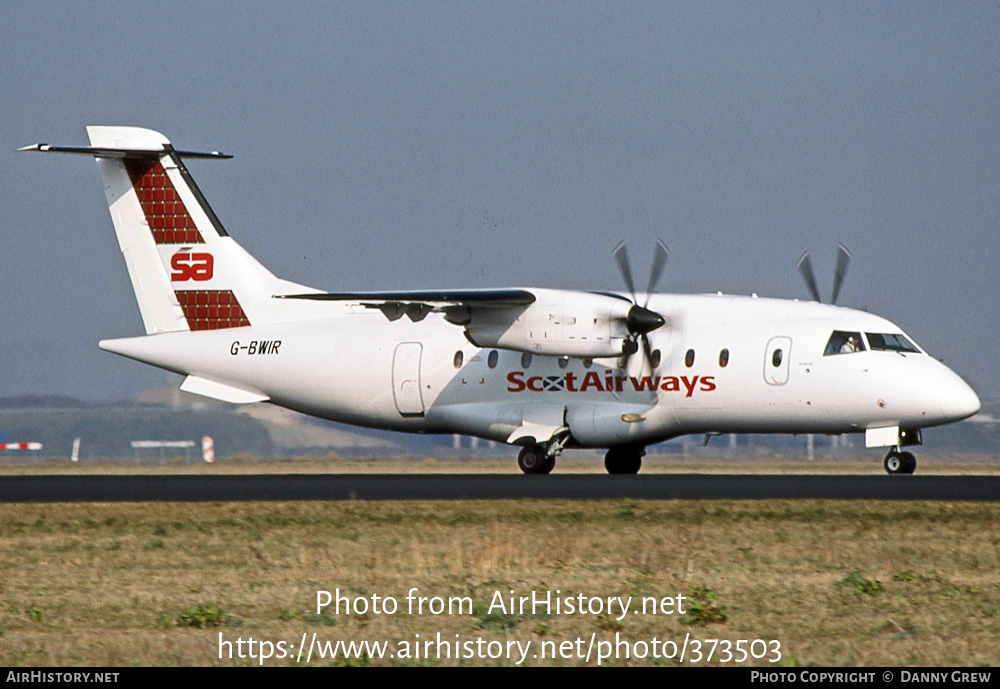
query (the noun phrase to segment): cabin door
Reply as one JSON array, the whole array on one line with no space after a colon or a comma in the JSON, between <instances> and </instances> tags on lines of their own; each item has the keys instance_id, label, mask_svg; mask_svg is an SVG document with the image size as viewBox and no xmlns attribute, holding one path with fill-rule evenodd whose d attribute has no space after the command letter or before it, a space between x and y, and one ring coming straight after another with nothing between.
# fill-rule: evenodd
<instances>
[{"instance_id":1,"label":"cabin door","mask_svg":"<svg viewBox=\"0 0 1000 689\"><path fill-rule=\"evenodd\" d=\"M791 338L783 336L771 338L767 345L764 363L764 378L769 385L784 385L789 379Z\"/></svg>"},{"instance_id":2,"label":"cabin door","mask_svg":"<svg viewBox=\"0 0 1000 689\"><path fill-rule=\"evenodd\" d=\"M394 399L398 412L404 416L422 416L425 411L421 392L420 365L422 353L422 344L417 342L400 343L394 352L392 376Z\"/></svg>"}]
</instances>

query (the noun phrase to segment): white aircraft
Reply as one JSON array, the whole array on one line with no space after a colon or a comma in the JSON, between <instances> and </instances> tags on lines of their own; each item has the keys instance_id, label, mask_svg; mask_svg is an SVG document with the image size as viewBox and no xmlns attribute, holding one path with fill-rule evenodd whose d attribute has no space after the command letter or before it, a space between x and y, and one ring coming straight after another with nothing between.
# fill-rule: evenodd
<instances>
[{"instance_id":1,"label":"white aircraft","mask_svg":"<svg viewBox=\"0 0 1000 689\"><path fill-rule=\"evenodd\" d=\"M646 292L636 293L623 243L614 252L630 293L527 289L328 293L277 278L230 238L192 179L182 159L231 157L220 154L177 151L162 134L137 127L88 126L90 147L29 146L21 150L87 155L97 159L113 223L145 325L146 336L100 341L102 349L184 375L181 390L233 403L267 402L339 422L405 432L465 434L521 446L518 463L525 473L548 473L566 448L608 448L604 465L610 473L637 473L646 446L687 434L757 433L828 434L864 433L867 447L890 446L883 465L890 474L913 473L917 461L903 447L922 444L922 428L962 420L981 409L977 395L958 375L919 348L897 325L869 313L821 303L807 254L798 263L816 302L735 296L652 294L669 253L660 241ZM841 246L833 302L850 257Z\"/></svg>"}]
</instances>

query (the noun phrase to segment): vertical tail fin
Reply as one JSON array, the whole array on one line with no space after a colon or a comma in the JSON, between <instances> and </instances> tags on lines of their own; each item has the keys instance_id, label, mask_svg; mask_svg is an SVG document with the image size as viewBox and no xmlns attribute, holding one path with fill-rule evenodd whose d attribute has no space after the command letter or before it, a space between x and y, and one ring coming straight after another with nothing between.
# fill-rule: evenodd
<instances>
[{"instance_id":1,"label":"vertical tail fin","mask_svg":"<svg viewBox=\"0 0 1000 689\"><path fill-rule=\"evenodd\" d=\"M278 279L230 238L188 172L181 158L229 158L218 153L177 152L163 135L147 129L131 127L88 126L91 147L61 147L39 144L22 150L83 154L96 157L119 246L122 251L147 333L234 328L280 319L272 295L307 289Z\"/></svg>"}]
</instances>

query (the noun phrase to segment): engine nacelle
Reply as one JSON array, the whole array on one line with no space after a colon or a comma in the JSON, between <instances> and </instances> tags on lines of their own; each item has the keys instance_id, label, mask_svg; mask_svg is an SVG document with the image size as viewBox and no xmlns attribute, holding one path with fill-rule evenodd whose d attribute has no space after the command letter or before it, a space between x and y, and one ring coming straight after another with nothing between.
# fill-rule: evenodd
<instances>
[{"instance_id":1,"label":"engine nacelle","mask_svg":"<svg viewBox=\"0 0 1000 689\"><path fill-rule=\"evenodd\" d=\"M497 309L472 307L466 329L466 335L472 343L481 348L495 347L546 355L600 358L617 356L622 353L623 343L629 336L628 317L633 304L627 299L607 295L553 290L532 289L537 301L525 307Z\"/></svg>"}]
</instances>

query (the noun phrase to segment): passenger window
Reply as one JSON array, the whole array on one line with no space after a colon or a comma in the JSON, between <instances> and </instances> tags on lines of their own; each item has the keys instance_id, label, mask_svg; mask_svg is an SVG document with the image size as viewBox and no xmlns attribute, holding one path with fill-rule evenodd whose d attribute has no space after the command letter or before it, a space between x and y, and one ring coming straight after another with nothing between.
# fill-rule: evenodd
<instances>
[{"instance_id":1,"label":"passenger window","mask_svg":"<svg viewBox=\"0 0 1000 689\"><path fill-rule=\"evenodd\" d=\"M455 353L453 360L453 364L455 369L460 369L464 362L464 353L460 350Z\"/></svg>"},{"instance_id":2,"label":"passenger window","mask_svg":"<svg viewBox=\"0 0 1000 689\"><path fill-rule=\"evenodd\" d=\"M591 367L593 363L593 359L589 358L584 358L582 363L583 363L584 368L588 369L591 368Z\"/></svg>"},{"instance_id":3,"label":"passenger window","mask_svg":"<svg viewBox=\"0 0 1000 689\"><path fill-rule=\"evenodd\" d=\"M650 363L651 367L655 369L659 367L661 362L661 351L658 349L656 349L651 352L650 359Z\"/></svg>"},{"instance_id":4,"label":"passenger window","mask_svg":"<svg viewBox=\"0 0 1000 689\"><path fill-rule=\"evenodd\" d=\"M719 357L719 367L724 368L728 365L729 359L729 349L721 349Z\"/></svg>"},{"instance_id":5,"label":"passenger window","mask_svg":"<svg viewBox=\"0 0 1000 689\"><path fill-rule=\"evenodd\" d=\"M521 354L521 367L525 369L529 368L531 364L532 360L532 354L526 352Z\"/></svg>"},{"instance_id":6,"label":"passenger window","mask_svg":"<svg viewBox=\"0 0 1000 689\"><path fill-rule=\"evenodd\" d=\"M693 366L695 359L695 352L692 348L686 351L685 360L685 365L689 368Z\"/></svg>"},{"instance_id":7,"label":"passenger window","mask_svg":"<svg viewBox=\"0 0 1000 689\"><path fill-rule=\"evenodd\" d=\"M824 356L852 353L865 351L865 346L861 338L860 332L840 331L834 331L831 336L824 351Z\"/></svg>"},{"instance_id":8,"label":"passenger window","mask_svg":"<svg viewBox=\"0 0 1000 689\"><path fill-rule=\"evenodd\" d=\"M560 369L564 369L568 366L569 362L569 358L567 357L561 357L558 362L558 364Z\"/></svg>"},{"instance_id":9,"label":"passenger window","mask_svg":"<svg viewBox=\"0 0 1000 689\"><path fill-rule=\"evenodd\" d=\"M772 355L772 363L775 368L780 367L783 358L783 354L781 349L775 349Z\"/></svg>"},{"instance_id":10,"label":"passenger window","mask_svg":"<svg viewBox=\"0 0 1000 689\"><path fill-rule=\"evenodd\" d=\"M492 350L489 354L487 360L488 366L491 370L496 367L498 362L498 354L497 350Z\"/></svg>"}]
</instances>

